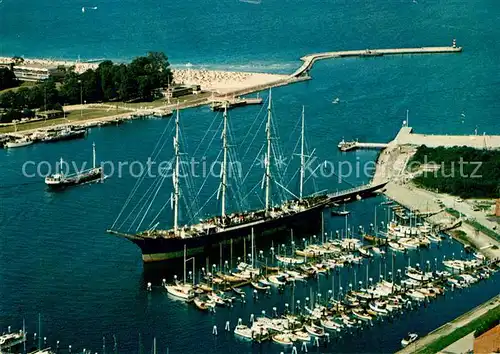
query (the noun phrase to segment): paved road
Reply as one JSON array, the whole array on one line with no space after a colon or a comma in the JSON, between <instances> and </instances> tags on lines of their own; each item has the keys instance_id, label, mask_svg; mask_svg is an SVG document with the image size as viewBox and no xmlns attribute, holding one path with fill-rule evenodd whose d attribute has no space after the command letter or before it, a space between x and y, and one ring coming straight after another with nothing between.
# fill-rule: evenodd
<instances>
[{"instance_id":1,"label":"paved road","mask_svg":"<svg viewBox=\"0 0 500 354\"><path fill-rule=\"evenodd\" d=\"M397 353L399 354L414 353L438 339L451 333L456 329L468 324L475 319L479 317L498 306L500 306L500 296L496 296L496 297L486 302L452 321L440 327Z\"/></svg>"}]
</instances>

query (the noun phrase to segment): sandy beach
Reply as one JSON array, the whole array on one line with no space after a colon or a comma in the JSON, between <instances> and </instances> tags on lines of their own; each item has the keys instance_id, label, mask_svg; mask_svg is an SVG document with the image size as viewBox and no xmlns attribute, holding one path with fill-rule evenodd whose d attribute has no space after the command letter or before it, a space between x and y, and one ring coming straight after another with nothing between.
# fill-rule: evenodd
<instances>
[{"instance_id":1,"label":"sandy beach","mask_svg":"<svg viewBox=\"0 0 500 354\"><path fill-rule=\"evenodd\" d=\"M172 69L175 84L196 85L200 85L203 90L214 91L220 94L224 94L231 91L244 89L260 85L264 85L287 78L287 75L282 75L263 73L226 71L218 70L196 69ZM24 58L23 66L37 67L54 67L61 66L70 67L74 66L77 73L82 73L90 69L96 69L100 63L89 63L76 61L49 59ZM0 64L4 64L12 62L12 57L0 57Z\"/></svg>"},{"instance_id":2,"label":"sandy beach","mask_svg":"<svg viewBox=\"0 0 500 354\"><path fill-rule=\"evenodd\" d=\"M227 93L231 91L243 89L260 85L264 85L285 79L287 75L281 75L264 73L242 72L221 71L201 69L173 69L174 81L177 84L181 84L192 85L196 84L200 85L202 90L213 91L222 94Z\"/></svg>"}]
</instances>

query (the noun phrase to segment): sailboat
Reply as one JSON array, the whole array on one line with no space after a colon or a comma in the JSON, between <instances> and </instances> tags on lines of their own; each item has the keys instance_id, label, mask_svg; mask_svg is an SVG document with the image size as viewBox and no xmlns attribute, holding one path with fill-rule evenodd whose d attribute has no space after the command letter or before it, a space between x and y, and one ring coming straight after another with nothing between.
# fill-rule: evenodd
<instances>
[{"instance_id":1,"label":"sailboat","mask_svg":"<svg viewBox=\"0 0 500 354\"><path fill-rule=\"evenodd\" d=\"M103 174L102 167L96 167L96 160L95 143L93 143L93 161L92 168L73 174L66 175L62 171L58 173L50 175L45 178L45 184L50 188L56 189L68 186L81 184L93 182L98 181L103 179ZM60 168L62 168L64 162L62 158L60 160Z\"/></svg>"},{"instance_id":2,"label":"sailboat","mask_svg":"<svg viewBox=\"0 0 500 354\"><path fill-rule=\"evenodd\" d=\"M224 109L222 127L222 158L220 182L218 193L221 207L220 214L200 220L196 223L180 227L179 216L179 207L181 196L181 192L179 184L180 166L180 136L179 109L176 116L175 125L173 171L172 175L173 183L173 193L171 198L173 213L173 228L165 230L156 229L157 224L144 231L135 233L123 232L115 229L120 214L111 228L106 231L110 233L128 239L140 247L143 261L148 262L162 261L182 257L182 250L186 246L189 255L202 253L221 243L225 243L232 239L236 240L250 235L252 227L256 235L268 234L291 228L303 233L310 232L312 228L317 229L321 221L321 213L325 206L339 198L337 194L333 197L326 194L315 194L308 196L303 196L303 188L305 167L304 152L304 113L302 113L302 141L300 175L300 195L274 206L271 200L271 181L286 189L275 180L271 168L272 161L277 159L271 146L272 138L272 99L270 91L268 100L266 130L266 150L264 162L265 171L262 182L265 192L264 208L238 212L228 213L226 205L227 200L229 143L227 105ZM383 186L368 186L363 192L370 193Z\"/></svg>"},{"instance_id":3,"label":"sailboat","mask_svg":"<svg viewBox=\"0 0 500 354\"><path fill-rule=\"evenodd\" d=\"M346 205L344 202L344 205L343 210L331 210L331 215L334 216L345 216L350 214L350 211L346 210Z\"/></svg>"}]
</instances>

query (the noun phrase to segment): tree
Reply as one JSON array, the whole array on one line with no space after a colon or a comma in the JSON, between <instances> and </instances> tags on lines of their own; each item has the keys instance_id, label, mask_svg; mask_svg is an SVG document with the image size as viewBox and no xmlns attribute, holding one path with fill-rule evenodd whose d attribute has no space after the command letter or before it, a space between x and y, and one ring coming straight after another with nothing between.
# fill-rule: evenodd
<instances>
[{"instance_id":1,"label":"tree","mask_svg":"<svg viewBox=\"0 0 500 354\"><path fill-rule=\"evenodd\" d=\"M1 68L0 69L0 90L2 90L13 87L17 86L17 80L15 75L13 71L8 68L4 67L3 67Z\"/></svg>"},{"instance_id":2,"label":"tree","mask_svg":"<svg viewBox=\"0 0 500 354\"><path fill-rule=\"evenodd\" d=\"M66 73L66 75L60 88L60 92L63 99L63 103L76 104L80 104L80 90L79 75L73 72Z\"/></svg>"},{"instance_id":3,"label":"tree","mask_svg":"<svg viewBox=\"0 0 500 354\"><path fill-rule=\"evenodd\" d=\"M100 79L100 88L102 93L102 97L103 101L111 101L117 97L117 86L115 80L114 69L114 65L112 61L107 60L101 63L100 64L97 70L98 75Z\"/></svg>"}]
</instances>

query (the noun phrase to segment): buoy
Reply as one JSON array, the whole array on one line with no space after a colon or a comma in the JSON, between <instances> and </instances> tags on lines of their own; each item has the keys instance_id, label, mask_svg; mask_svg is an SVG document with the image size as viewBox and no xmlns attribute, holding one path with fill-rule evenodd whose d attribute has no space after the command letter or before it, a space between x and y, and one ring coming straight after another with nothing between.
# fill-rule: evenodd
<instances>
[{"instance_id":1,"label":"buoy","mask_svg":"<svg viewBox=\"0 0 500 354\"><path fill-rule=\"evenodd\" d=\"M253 326L254 320L254 314L251 314L250 317L250 322ZM242 320L240 319L239 319L240 321Z\"/></svg>"},{"instance_id":2,"label":"buoy","mask_svg":"<svg viewBox=\"0 0 500 354\"><path fill-rule=\"evenodd\" d=\"M273 314L276 318L277 316L277 308L275 307L273 307Z\"/></svg>"},{"instance_id":3,"label":"buoy","mask_svg":"<svg viewBox=\"0 0 500 354\"><path fill-rule=\"evenodd\" d=\"M225 328L226 331L230 331L230 321L226 321Z\"/></svg>"},{"instance_id":4,"label":"buoy","mask_svg":"<svg viewBox=\"0 0 500 354\"><path fill-rule=\"evenodd\" d=\"M257 291L255 288L253 291L253 297L254 299L258 299L258 296Z\"/></svg>"},{"instance_id":5,"label":"buoy","mask_svg":"<svg viewBox=\"0 0 500 354\"><path fill-rule=\"evenodd\" d=\"M68 348L69 353L71 353L72 346L70 344Z\"/></svg>"},{"instance_id":6,"label":"buoy","mask_svg":"<svg viewBox=\"0 0 500 354\"><path fill-rule=\"evenodd\" d=\"M166 284L166 279L162 279L162 286L165 286Z\"/></svg>"},{"instance_id":7,"label":"buoy","mask_svg":"<svg viewBox=\"0 0 500 354\"><path fill-rule=\"evenodd\" d=\"M215 325L214 324L212 334L215 336L217 336L217 326Z\"/></svg>"},{"instance_id":8,"label":"buoy","mask_svg":"<svg viewBox=\"0 0 500 354\"><path fill-rule=\"evenodd\" d=\"M149 281L147 284L147 290L150 291L152 290L152 285Z\"/></svg>"},{"instance_id":9,"label":"buoy","mask_svg":"<svg viewBox=\"0 0 500 354\"><path fill-rule=\"evenodd\" d=\"M47 337L45 337L43 338L44 342L44 346L46 346L47 342Z\"/></svg>"},{"instance_id":10,"label":"buoy","mask_svg":"<svg viewBox=\"0 0 500 354\"><path fill-rule=\"evenodd\" d=\"M56 349L60 349L59 348L60 341L58 339L56 342Z\"/></svg>"},{"instance_id":11,"label":"buoy","mask_svg":"<svg viewBox=\"0 0 500 354\"><path fill-rule=\"evenodd\" d=\"M265 317L266 313L265 309L264 311L263 309L261 312L264 317Z\"/></svg>"}]
</instances>

